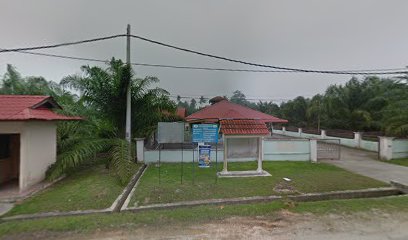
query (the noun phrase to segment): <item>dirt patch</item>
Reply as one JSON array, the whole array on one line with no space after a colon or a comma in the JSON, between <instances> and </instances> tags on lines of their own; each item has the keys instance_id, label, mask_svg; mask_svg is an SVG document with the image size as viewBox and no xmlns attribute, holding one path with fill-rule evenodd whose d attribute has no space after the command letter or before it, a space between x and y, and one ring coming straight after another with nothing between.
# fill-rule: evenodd
<instances>
[{"instance_id":1,"label":"dirt patch","mask_svg":"<svg viewBox=\"0 0 408 240\"><path fill-rule=\"evenodd\" d=\"M281 182L277 183L273 190L278 193L285 194L291 194L300 193L300 192L296 190L296 188L290 183L292 182L283 181L279 181Z\"/></svg>"},{"instance_id":2,"label":"dirt patch","mask_svg":"<svg viewBox=\"0 0 408 240\"><path fill-rule=\"evenodd\" d=\"M378 210L353 214L330 214L322 216L318 216L310 214L297 214L284 210L272 216L252 217L233 217L222 220L204 223L191 223L183 225L151 226L142 226L131 230L127 229L110 231L105 231L99 230L89 234L62 233L58 234L52 233L48 234L42 233L27 235L18 235L19 239L28 237L31 239L63 239L67 240L80 239L103 239L107 240L132 239L263 239L286 240L327 240L360 239L358 240L401 239L408 239L408 213L388 213Z\"/></svg>"},{"instance_id":3,"label":"dirt patch","mask_svg":"<svg viewBox=\"0 0 408 240\"><path fill-rule=\"evenodd\" d=\"M348 239L408 239L408 214L390 214L379 211L374 211L350 215L342 215L332 214L321 217L310 215L299 215L287 211L283 211L275 217L235 217L215 222L196 225L182 226L171 226L156 228L140 228L130 232L112 232L107 235L105 233L92 236L85 236L84 239L88 238L95 239L181 239L273 239L277 240L302 239L324 240L329 239L333 240Z\"/></svg>"}]
</instances>

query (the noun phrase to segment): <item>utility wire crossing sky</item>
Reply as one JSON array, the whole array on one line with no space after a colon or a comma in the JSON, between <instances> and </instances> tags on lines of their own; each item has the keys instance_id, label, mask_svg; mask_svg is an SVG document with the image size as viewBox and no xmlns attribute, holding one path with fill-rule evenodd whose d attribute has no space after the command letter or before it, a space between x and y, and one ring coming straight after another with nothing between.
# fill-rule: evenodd
<instances>
[{"instance_id":1,"label":"utility wire crossing sky","mask_svg":"<svg viewBox=\"0 0 408 240\"><path fill-rule=\"evenodd\" d=\"M130 35L130 37L158 45L173 49L203 56L241 64L264 68L278 69L279 72L292 72L311 73L330 74L353 75L384 75L407 74L408 70L401 68L396 68L391 70L387 69L365 70L324 70L302 69L298 68L274 66L270 65L250 62L242 60L233 59L225 57L193 50L172 45L136 35ZM17 52L53 57L65 58L75 60L86 60L91 61L106 62L106 60L101 60L89 58L85 58L65 56L49 54L28 52L28 50L34 50L56 48L75 45L92 43L93 42L103 41L128 36L125 34L114 35L77 41L32 47L28 47L5 49L0 49L0 53ZM230 69L214 68L198 67L176 66L153 64L132 63L135 65L155 67L162 67L186 69L206 70L225 71L235 71L258 72L267 72L263 70L243 69Z\"/></svg>"},{"instance_id":2,"label":"utility wire crossing sky","mask_svg":"<svg viewBox=\"0 0 408 240\"><path fill-rule=\"evenodd\" d=\"M2 0L0 20L1 37L0 48L6 49L55 43L64 43L95 37L121 35L114 38L86 44L73 45L50 49L26 50L36 54L14 52L0 53L0 79L6 71L7 64L12 64L24 76L41 76L50 81L58 82L64 77L74 74L82 74L80 66L87 65L107 68L106 62L112 58L126 60L126 26L130 23L133 34L170 45L207 54L250 63L303 70L328 70L338 72L346 71L351 74L320 74L259 67L212 58L164 47L145 41L131 41L131 57L136 77L156 76L161 81L154 85L165 89L175 95L231 95L234 90L241 90L246 96L270 96L275 99L309 96L324 92L329 85L346 83L356 71L370 73L356 77L362 79L377 72L390 72L407 71L404 67L408 65L408 31L404 31L408 18L408 0L386 0L310 0L306 1L268 0L211 0L201 1L179 0L166 1L158 0L85 1L81 0L38 0L34 1L12 0ZM377 75L389 79L397 75ZM59 55L67 58L46 56L41 54Z\"/></svg>"}]
</instances>

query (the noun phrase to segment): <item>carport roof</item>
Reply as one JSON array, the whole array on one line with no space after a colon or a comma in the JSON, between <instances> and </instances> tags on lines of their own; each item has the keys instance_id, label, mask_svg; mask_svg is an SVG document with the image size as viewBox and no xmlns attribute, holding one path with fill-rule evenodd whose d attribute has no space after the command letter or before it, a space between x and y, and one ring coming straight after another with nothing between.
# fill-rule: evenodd
<instances>
[{"instance_id":1,"label":"carport roof","mask_svg":"<svg viewBox=\"0 0 408 240\"><path fill-rule=\"evenodd\" d=\"M0 95L0 121L16 121L39 120L81 120L81 117L72 116L68 116L56 113L50 109L62 109L54 100L52 97L48 96L26 95Z\"/></svg>"},{"instance_id":2,"label":"carport roof","mask_svg":"<svg viewBox=\"0 0 408 240\"><path fill-rule=\"evenodd\" d=\"M268 135L269 131L264 122L260 120L240 120L234 119L236 120L221 120L220 123L221 127L220 132L221 132L225 135Z\"/></svg>"}]
</instances>

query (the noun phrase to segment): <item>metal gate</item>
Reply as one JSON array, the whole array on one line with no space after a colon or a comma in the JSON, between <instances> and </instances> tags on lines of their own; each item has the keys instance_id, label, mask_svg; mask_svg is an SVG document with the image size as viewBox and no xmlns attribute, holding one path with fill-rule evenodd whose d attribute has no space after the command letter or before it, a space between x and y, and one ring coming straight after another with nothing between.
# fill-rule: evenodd
<instances>
[{"instance_id":1,"label":"metal gate","mask_svg":"<svg viewBox=\"0 0 408 240\"><path fill-rule=\"evenodd\" d=\"M317 140L317 159L320 160L324 159L339 160L340 158L341 151L340 140L338 139L321 139Z\"/></svg>"}]
</instances>

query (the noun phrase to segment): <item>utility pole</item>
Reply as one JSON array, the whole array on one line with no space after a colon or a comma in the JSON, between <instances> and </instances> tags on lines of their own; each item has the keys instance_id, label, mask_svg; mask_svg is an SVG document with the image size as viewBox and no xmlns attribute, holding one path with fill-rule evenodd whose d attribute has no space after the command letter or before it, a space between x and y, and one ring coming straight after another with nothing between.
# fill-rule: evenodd
<instances>
[{"instance_id":1,"label":"utility pole","mask_svg":"<svg viewBox=\"0 0 408 240\"><path fill-rule=\"evenodd\" d=\"M321 111L320 102L320 98L318 101L318 130L320 133L320 117Z\"/></svg>"},{"instance_id":2,"label":"utility pole","mask_svg":"<svg viewBox=\"0 0 408 240\"><path fill-rule=\"evenodd\" d=\"M131 143L131 81L129 78L129 82L127 90L127 94L126 115L126 120L125 137L128 142ZM126 62L129 68L130 68L130 24L128 24L127 27L127 39L126 58Z\"/></svg>"}]
</instances>

